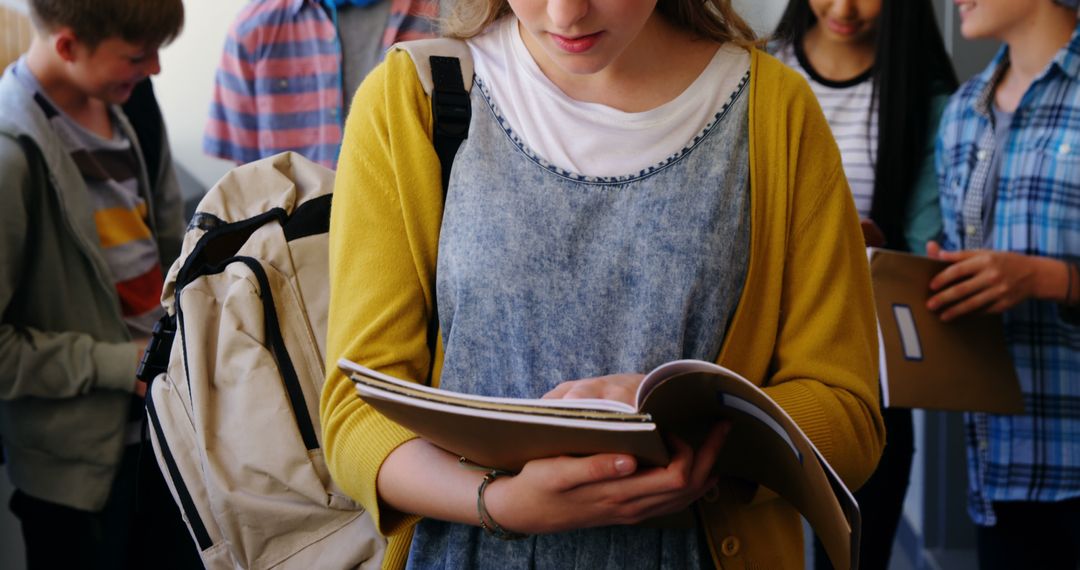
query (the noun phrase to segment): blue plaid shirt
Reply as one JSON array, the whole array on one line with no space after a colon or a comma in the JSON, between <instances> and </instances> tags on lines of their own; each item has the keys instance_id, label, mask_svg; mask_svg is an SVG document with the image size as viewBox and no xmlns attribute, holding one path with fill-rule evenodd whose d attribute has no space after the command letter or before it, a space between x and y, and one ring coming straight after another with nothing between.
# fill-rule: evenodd
<instances>
[{"instance_id":1,"label":"blue plaid shirt","mask_svg":"<svg viewBox=\"0 0 1080 570\"><path fill-rule=\"evenodd\" d=\"M953 97L942 119L936 153L943 225L943 246L949 250L982 248L987 239L993 249L1073 261L1080 257L1080 32L1076 33L1026 91L1009 127L995 187L987 188L996 147L992 113L994 90L1008 65L1008 50L1004 47L986 70L963 85ZM966 414L969 485L969 512L978 525L995 525L993 501L1056 501L1080 496L1080 327L1068 312L1052 302L1028 300L1004 313L1005 331L1024 395L1025 415ZM984 227L982 212L987 205L994 208L991 227Z\"/></svg>"}]
</instances>

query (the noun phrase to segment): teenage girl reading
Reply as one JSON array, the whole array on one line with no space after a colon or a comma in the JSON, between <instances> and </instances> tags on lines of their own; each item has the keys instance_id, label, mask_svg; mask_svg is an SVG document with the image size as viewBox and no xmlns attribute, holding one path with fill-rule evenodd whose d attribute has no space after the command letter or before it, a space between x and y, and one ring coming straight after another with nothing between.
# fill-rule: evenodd
<instances>
[{"instance_id":1,"label":"teenage girl reading","mask_svg":"<svg viewBox=\"0 0 1080 570\"><path fill-rule=\"evenodd\" d=\"M772 47L776 57L806 77L823 110L836 139L868 245L924 254L927 241L938 238L942 226L933 156L938 122L957 81L938 29L930 0L791 0L781 20ZM910 477L914 444L911 410L895 409L882 410L888 439L880 464L871 479L855 493L862 517L860 567L870 570L887 568ZM815 548L815 567L819 570L831 567L819 542Z\"/></svg>"},{"instance_id":2,"label":"teenage girl reading","mask_svg":"<svg viewBox=\"0 0 1080 570\"><path fill-rule=\"evenodd\" d=\"M490 478L369 409L334 364L341 356L394 375L488 396L631 399L644 371L671 359L694 358L719 362L758 384L792 416L845 481L855 487L870 475L884 442L876 385L876 328L862 235L835 143L812 93L795 73L751 45L753 34L725 0L458 0L446 32L467 42L475 63L470 135L458 151L444 205L439 163L431 144L431 108L406 51L391 52L361 87L346 128L331 221L331 299L327 354L331 366L321 405L326 456L338 485L361 502L390 541L385 567L520 568L706 568L735 565L769 568L802 567L801 519L793 508L764 489L748 494L711 473L730 426L718 423L698 447L670 438L672 461L665 467L641 467L632 456L613 454L532 460L519 473ZM639 522L694 507L697 523L678 527ZM441 341L434 354L427 346L428 325L437 318Z\"/></svg>"}]
</instances>

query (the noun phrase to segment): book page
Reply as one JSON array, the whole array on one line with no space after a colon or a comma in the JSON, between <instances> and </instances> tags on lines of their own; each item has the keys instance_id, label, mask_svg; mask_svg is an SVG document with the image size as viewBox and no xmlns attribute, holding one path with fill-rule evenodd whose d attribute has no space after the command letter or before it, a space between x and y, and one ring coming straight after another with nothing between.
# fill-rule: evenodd
<instances>
[{"instance_id":1,"label":"book page","mask_svg":"<svg viewBox=\"0 0 1080 570\"><path fill-rule=\"evenodd\" d=\"M675 434L694 446L716 421L726 420L733 423L714 470L719 474L758 483L772 490L798 509L821 539L835 567L850 568L857 559L858 508L849 492L824 461L813 444L789 415L761 389L732 371L711 363L696 361L675 361L660 366L647 376L638 395L642 411L648 412L662 431Z\"/></svg>"},{"instance_id":2,"label":"book page","mask_svg":"<svg viewBox=\"0 0 1080 570\"><path fill-rule=\"evenodd\" d=\"M413 383L403 381L389 382L370 378L348 366L360 397L385 417L407 428L436 446L481 466L516 472L532 459L566 455L581 456L603 453L624 453L636 456L647 465L666 465L670 459L663 441L648 416L636 413L530 405L531 399L479 399L437 389L415 390Z\"/></svg>"},{"instance_id":3,"label":"book page","mask_svg":"<svg viewBox=\"0 0 1080 570\"><path fill-rule=\"evenodd\" d=\"M530 399L493 397L447 391L387 375L346 359L339 359L338 366L344 371L356 373L362 376L430 395L442 397L452 394L454 398L464 401L482 402L494 404L502 404L515 406L546 407L561 409L594 410L622 413L636 413L636 409L628 404L612 400L596 399L544 399L540 398Z\"/></svg>"},{"instance_id":4,"label":"book page","mask_svg":"<svg viewBox=\"0 0 1080 570\"><path fill-rule=\"evenodd\" d=\"M418 408L439 412L466 415L474 417L542 425L556 425L575 428L610 431L651 431L656 428L651 422L637 420L631 421L615 421L601 417L594 419L586 417L568 417L556 414L558 410L553 410L551 416L533 408L526 411L508 411L469 407L428 400L422 400L368 385L358 384L356 388L362 397L402 403ZM633 418L640 418L634 414Z\"/></svg>"},{"instance_id":5,"label":"book page","mask_svg":"<svg viewBox=\"0 0 1080 570\"><path fill-rule=\"evenodd\" d=\"M666 363L656 368L647 375L639 387L636 398L639 410L649 412L647 401L662 384L671 381L679 382L684 385L677 388L680 400L691 400L696 397L714 401L718 406L736 409L760 422L773 431L777 437L786 443L797 459L799 453L790 435L778 421L761 407L762 401L771 404L773 414L783 414L789 423L794 424L784 411L754 385L733 371L715 364L696 360L680 360ZM741 397L737 392L725 391L723 385L741 385ZM675 402L673 406L683 407L683 403ZM754 395L753 399L748 399L746 395ZM694 386L685 386L691 382Z\"/></svg>"}]
</instances>

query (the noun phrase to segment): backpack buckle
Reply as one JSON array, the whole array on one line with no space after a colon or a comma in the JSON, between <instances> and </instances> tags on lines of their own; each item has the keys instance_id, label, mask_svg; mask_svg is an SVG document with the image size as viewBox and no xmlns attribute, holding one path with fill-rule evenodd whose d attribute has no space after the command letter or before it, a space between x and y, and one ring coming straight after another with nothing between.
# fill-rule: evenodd
<instances>
[{"instance_id":1,"label":"backpack buckle","mask_svg":"<svg viewBox=\"0 0 1080 570\"><path fill-rule=\"evenodd\" d=\"M438 89L432 92L432 108L435 121L436 134L462 139L466 139L471 119L471 102L469 94L463 91Z\"/></svg>"},{"instance_id":2,"label":"backpack buckle","mask_svg":"<svg viewBox=\"0 0 1080 570\"><path fill-rule=\"evenodd\" d=\"M171 350L176 331L176 318L166 314L160 318L153 328L151 339L143 354L136 372L136 378L148 384L160 374L164 373L168 366Z\"/></svg>"}]
</instances>

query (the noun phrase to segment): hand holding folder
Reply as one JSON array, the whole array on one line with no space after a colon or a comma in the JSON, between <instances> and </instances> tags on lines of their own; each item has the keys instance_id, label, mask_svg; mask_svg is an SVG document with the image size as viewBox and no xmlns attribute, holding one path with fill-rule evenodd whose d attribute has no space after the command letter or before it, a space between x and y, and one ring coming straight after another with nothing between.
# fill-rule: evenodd
<instances>
[{"instance_id":1,"label":"hand holding folder","mask_svg":"<svg viewBox=\"0 0 1080 570\"><path fill-rule=\"evenodd\" d=\"M994 314L968 314L946 323L925 306L931 294L929 284L932 278L950 264L922 256L868 247L868 254L879 324L880 372L883 406L1012 414L1023 413L1023 404L1017 377L1005 340L1001 316Z\"/></svg>"}]
</instances>

